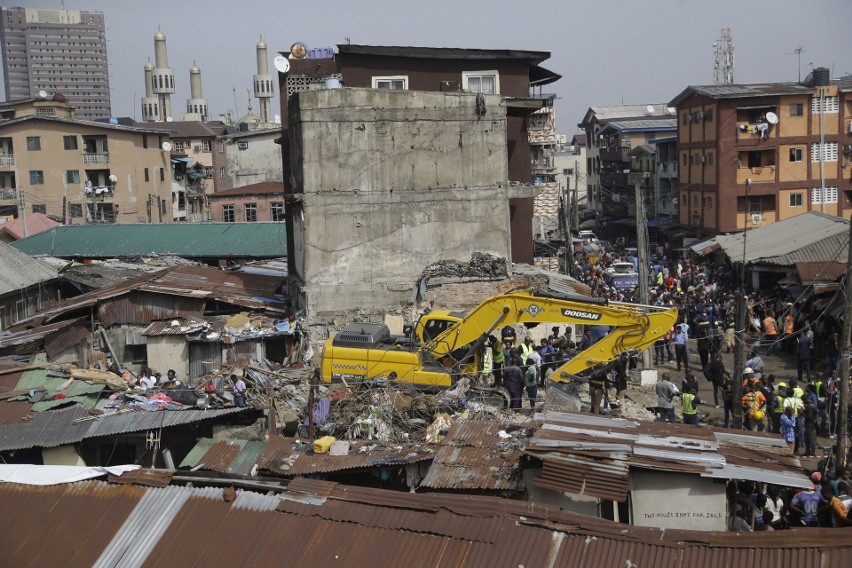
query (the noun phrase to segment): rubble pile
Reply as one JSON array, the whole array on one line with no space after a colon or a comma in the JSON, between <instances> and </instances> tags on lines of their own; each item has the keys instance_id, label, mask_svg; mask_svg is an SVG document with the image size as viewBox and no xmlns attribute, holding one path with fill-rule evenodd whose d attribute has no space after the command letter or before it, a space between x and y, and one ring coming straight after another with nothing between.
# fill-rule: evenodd
<instances>
[{"instance_id":1,"label":"rubble pile","mask_svg":"<svg viewBox=\"0 0 852 568\"><path fill-rule=\"evenodd\" d=\"M439 277L480 278L506 278L508 274L507 262L505 258L501 258L487 253L473 252L469 263L456 260L441 260L426 267L421 275L421 280Z\"/></svg>"}]
</instances>

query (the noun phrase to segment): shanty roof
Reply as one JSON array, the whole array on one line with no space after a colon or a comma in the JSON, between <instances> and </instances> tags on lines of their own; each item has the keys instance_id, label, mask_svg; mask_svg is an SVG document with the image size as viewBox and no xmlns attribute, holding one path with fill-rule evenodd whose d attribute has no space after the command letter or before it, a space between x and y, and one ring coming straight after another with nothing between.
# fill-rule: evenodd
<instances>
[{"instance_id":1,"label":"shanty roof","mask_svg":"<svg viewBox=\"0 0 852 568\"><path fill-rule=\"evenodd\" d=\"M247 565L340 566L573 566L577 567L638 566L685 568L693 566L795 566L799 568L846 566L851 545L842 529L813 529L752 534L710 533L635 527L563 511L557 507L507 499L441 494L419 494L341 485L323 481L295 479L278 495L242 491L229 498L227 490L207 487L142 487L131 484L116 485L95 481L40 487L8 483L0 485L0 500L12 514L0 517L0 542L7 564L18 567L55 566L77 567L189 565L198 566Z\"/></svg>"},{"instance_id":2,"label":"shanty roof","mask_svg":"<svg viewBox=\"0 0 852 568\"><path fill-rule=\"evenodd\" d=\"M279 277L245 273L237 271L228 272L206 266L188 265L169 268L153 273L143 275L63 301L28 318L19 321L8 329L12 336L35 327L49 324L70 312L96 305L103 301L136 292L142 292L187 298L201 301L216 300L253 309L283 310L284 298L277 293L283 282ZM10 339L4 336L3 341Z\"/></svg>"},{"instance_id":3,"label":"shanty roof","mask_svg":"<svg viewBox=\"0 0 852 568\"><path fill-rule=\"evenodd\" d=\"M844 261L847 257L849 222L842 218L814 211L812 211L757 228L751 228L745 233L716 236L712 239L693 245L692 250L700 254L721 248L733 263L742 263L744 256L743 248L744 240L746 245L745 262L789 266L801 261L816 262L827 262Z\"/></svg>"},{"instance_id":4,"label":"shanty roof","mask_svg":"<svg viewBox=\"0 0 852 568\"><path fill-rule=\"evenodd\" d=\"M835 282L841 279L846 273L846 262L829 262L818 261L814 262L797 262L795 265L800 279L803 284L807 284L831 282Z\"/></svg>"},{"instance_id":5,"label":"shanty roof","mask_svg":"<svg viewBox=\"0 0 852 568\"><path fill-rule=\"evenodd\" d=\"M29 448L47 448L76 443L90 438L143 431L199 422L241 412L253 412L252 409L235 407L220 409L197 409L146 411L135 411L92 418L82 405L76 404L65 408L49 410L35 413L31 422L0 425L0 451L17 450Z\"/></svg>"},{"instance_id":6,"label":"shanty roof","mask_svg":"<svg viewBox=\"0 0 852 568\"><path fill-rule=\"evenodd\" d=\"M30 255L46 255L67 258L121 258L158 255L175 255L188 258L275 258L287 255L285 223L276 222L260 222L256 223L196 223L67 225L57 227L14 243L14 247Z\"/></svg>"},{"instance_id":7,"label":"shanty roof","mask_svg":"<svg viewBox=\"0 0 852 568\"><path fill-rule=\"evenodd\" d=\"M9 245L0 242L0 296L19 291L38 284L56 280L58 275L56 270Z\"/></svg>"},{"instance_id":8,"label":"shanty roof","mask_svg":"<svg viewBox=\"0 0 852 568\"><path fill-rule=\"evenodd\" d=\"M7 234L15 240L19 240L27 236L34 235L54 227L61 225L61 223L42 213L31 213L26 216L26 220L20 217L7 221L0 225L0 237ZM26 231L23 229L26 223Z\"/></svg>"},{"instance_id":9,"label":"shanty roof","mask_svg":"<svg viewBox=\"0 0 852 568\"><path fill-rule=\"evenodd\" d=\"M632 468L695 474L704 477L726 479L745 479L793 487L810 487L811 483L798 460L791 453L781 437L749 433L737 433L709 428L697 428L687 425L635 421L575 413L547 412L543 417L544 423L529 444L526 453L543 461L542 474L533 482L545 488L622 502L626 501L629 488L629 473Z\"/></svg>"}]
</instances>

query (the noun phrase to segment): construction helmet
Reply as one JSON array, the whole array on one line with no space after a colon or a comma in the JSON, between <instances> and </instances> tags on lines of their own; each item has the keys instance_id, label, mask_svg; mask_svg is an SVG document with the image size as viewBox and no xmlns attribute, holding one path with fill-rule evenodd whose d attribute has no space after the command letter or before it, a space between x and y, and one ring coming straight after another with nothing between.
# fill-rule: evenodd
<instances>
[{"instance_id":1,"label":"construction helmet","mask_svg":"<svg viewBox=\"0 0 852 568\"><path fill-rule=\"evenodd\" d=\"M760 410L756 410L752 413L752 417L756 420L762 420L765 416L765 415L764 411Z\"/></svg>"}]
</instances>

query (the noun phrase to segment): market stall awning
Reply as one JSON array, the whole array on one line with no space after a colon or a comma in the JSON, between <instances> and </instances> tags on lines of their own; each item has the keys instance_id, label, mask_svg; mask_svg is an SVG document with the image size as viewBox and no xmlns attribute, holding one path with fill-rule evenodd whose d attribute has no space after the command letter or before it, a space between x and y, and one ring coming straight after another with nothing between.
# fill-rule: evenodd
<instances>
[{"instance_id":1,"label":"market stall awning","mask_svg":"<svg viewBox=\"0 0 852 568\"><path fill-rule=\"evenodd\" d=\"M717 239L713 238L708 240L703 241L691 246L690 249L693 253L700 255L705 255L719 250L720 246L716 240Z\"/></svg>"}]
</instances>

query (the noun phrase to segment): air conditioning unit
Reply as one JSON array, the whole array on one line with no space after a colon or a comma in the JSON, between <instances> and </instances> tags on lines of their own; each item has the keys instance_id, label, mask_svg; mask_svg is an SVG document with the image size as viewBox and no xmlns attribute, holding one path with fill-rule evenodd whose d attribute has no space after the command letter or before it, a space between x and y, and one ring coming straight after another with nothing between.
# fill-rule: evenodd
<instances>
[{"instance_id":1,"label":"air conditioning unit","mask_svg":"<svg viewBox=\"0 0 852 568\"><path fill-rule=\"evenodd\" d=\"M197 152L201 151L201 145L194 145L193 149L196 153Z\"/></svg>"},{"instance_id":2,"label":"air conditioning unit","mask_svg":"<svg viewBox=\"0 0 852 568\"><path fill-rule=\"evenodd\" d=\"M247 149L248 147L248 142L243 141L239 141L241 142L238 142L238 149L243 150Z\"/></svg>"},{"instance_id":3,"label":"air conditioning unit","mask_svg":"<svg viewBox=\"0 0 852 568\"><path fill-rule=\"evenodd\" d=\"M751 216L751 221L753 225L757 225L762 223L762 214L760 213L752 213Z\"/></svg>"}]
</instances>

